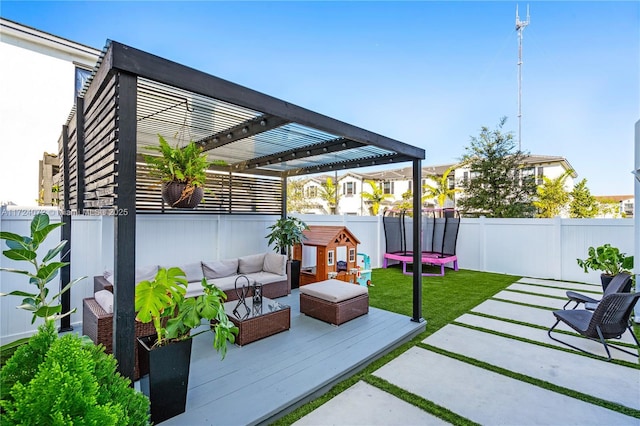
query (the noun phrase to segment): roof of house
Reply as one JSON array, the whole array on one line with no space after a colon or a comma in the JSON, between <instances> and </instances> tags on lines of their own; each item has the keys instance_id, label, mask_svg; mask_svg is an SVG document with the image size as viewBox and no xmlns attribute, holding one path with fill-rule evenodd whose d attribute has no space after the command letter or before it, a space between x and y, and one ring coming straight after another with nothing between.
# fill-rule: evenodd
<instances>
[{"instance_id":1,"label":"roof of house","mask_svg":"<svg viewBox=\"0 0 640 426\"><path fill-rule=\"evenodd\" d=\"M601 196L594 196L595 199L600 202L621 202L626 200L630 200L634 199L634 195L603 195Z\"/></svg>"},{"instance_id":2,"label":"roof of house","mask_svg":"<svg viewBox=\"0 0 640 426\"><path fill-rule=\"evenodd\" d=\"M341 239L341 234L346 233L348 239L352 239L355 244L359 244L360 242L345 226L315 226L311 225L309 229L302 231L306 238L303 241L303 245L312 246L327 246L337 242L335 241Z\"/></svg>"}]
</instances>

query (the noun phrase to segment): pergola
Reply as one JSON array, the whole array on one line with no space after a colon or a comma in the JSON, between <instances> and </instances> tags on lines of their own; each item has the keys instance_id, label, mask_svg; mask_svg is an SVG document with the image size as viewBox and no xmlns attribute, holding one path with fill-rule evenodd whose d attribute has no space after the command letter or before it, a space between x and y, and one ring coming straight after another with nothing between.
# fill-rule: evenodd
<instances>
[{"instance_id":1,"label":"pergola","mask_svg":"<svg viewBox=\"0 0 640 426\"><path fill-rule=\"evenodd\" d=\"M178 144L185 144L192 140L200 144L211 160L225 160L227 166L210 168L207 184L217 195L189 213L216 214L279 214L286 217L286 190L288 177L394 163L413 162L413 211L420 212L421 162L425 157L424 150L340 121L114 41L109 41L64 128L59 143L64 185L63 239L71 240L71 214L101 214L114 216L114 352L122 374L132 378L134 362L134 303L136 214L180 214L179 210L165 208L160 195L160 184L151 178L142 157L146 146L157 145L158 133L168 139L178 133ZM422 322L420 268L414 268L412 321ZM415 220L413 230L414 264L420 265L421 220ZM62 273L62 285L70 280L68 269Z\"/></svg>"}]
</instances>

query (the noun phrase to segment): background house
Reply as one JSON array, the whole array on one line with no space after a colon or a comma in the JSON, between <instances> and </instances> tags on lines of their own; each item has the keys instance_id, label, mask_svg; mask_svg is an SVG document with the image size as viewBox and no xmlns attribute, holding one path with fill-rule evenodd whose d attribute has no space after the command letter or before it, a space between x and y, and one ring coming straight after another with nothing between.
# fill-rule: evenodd
<instances>
[{"instance_id":1,"label":"background house","mask_svg":"<svg viewBox=\"0 0 640 426\"><path fill-rule=\"evenodd\" d=\"M634 208L634 196L629 194L625 195L612 195L596 196L594 197L598 203L600 208L600 213L597 217L604 218L633 218Z\"/></svg>"},{"instance_id":2,"label":"background house","mask_svg":"<svg viewBox=\"0 0 640 426\"><path fill-rule=\"evenodd\" d=\"M323 186L329 178L337 182L338 196L338 209L337 214L366 216L371 214L370 209L370 203L361 196L363 192L372 192L371 186L365 181L372 180L382 187L382 192L390 197L381 202L380 215L387 208L396 206L403 201L403 197L412 187L412 172L411 167L400 168L364 173L355 173L351 172L340 175L320 175L302 180L305 198L310 205L301 212L307 214L330 214L330 209L326 201L321 196ZM570 170L574 171L565 179L565 187L567 191L571 191L578 175L566 158L557 156L530 155L525 158L523 166L523 175L536 176L536 184L541 185L544 177L555 179ZM422 167L421 186L428 185L435 186L449 168L454 167L447 180L449 189L460 188L463 181L471 177L469 168L453 164L448 164ZM455 208L457 200L465 195L456 192L454 200L447 199L443 208ZM439 208L437 200L433 199L425 199L423 205L428 208ZM626 209L630 210L627 204Z\"/></svg>"}]
</instances>

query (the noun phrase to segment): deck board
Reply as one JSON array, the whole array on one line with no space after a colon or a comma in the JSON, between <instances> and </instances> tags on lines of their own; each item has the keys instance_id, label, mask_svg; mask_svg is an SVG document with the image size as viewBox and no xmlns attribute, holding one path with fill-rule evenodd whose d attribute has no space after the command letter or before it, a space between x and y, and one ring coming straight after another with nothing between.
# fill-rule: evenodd
<instances>
[{"instance_id":1,"label":"deck board","mask_svg":"<svg viewBox=\"0 0 640 426\"><path fill-rule=\"evenodd\" d=\"M299 294L297 288L289 296L277 299L281 303L291 305L291 329L241 347L235 345L229 346L226 359L222 361L212 347L213 334L205 333L194 338L186 412L162 423L168 425L206 425L213 424L236 425L250 425L268 423L327 391L331 386L355 373L372 361L423 331L427 323L413 323L409 317L370 307L370 313L338 326L334 326L301 314L299 310Z\"/></svg>"}]
</instances>

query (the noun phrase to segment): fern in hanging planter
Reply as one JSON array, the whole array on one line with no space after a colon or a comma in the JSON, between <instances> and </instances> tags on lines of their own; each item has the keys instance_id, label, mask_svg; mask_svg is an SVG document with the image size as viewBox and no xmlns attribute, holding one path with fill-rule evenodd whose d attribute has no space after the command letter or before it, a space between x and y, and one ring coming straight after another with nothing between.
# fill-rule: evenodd
<instances>
[{"instance_id":1,"label":"fern in hanging planter","mask_svg":"<svg viewBox=\"0 0 640 426\"><path fill-rule=\"evenodd\" d=\"M207 175L206 171L212 165L223 166L228 164L224 160L209 161L202 148L192 141L184 147L170 145L162 136L158 134L159 146L148 146L147 148L161 154L159 155L144 155L145 160L151 169L151 175L160 178L163 183L163 200L172 207L181 208L194 208L199 204L204 195L204 187Z\"/></svg>"}]
</instances>

